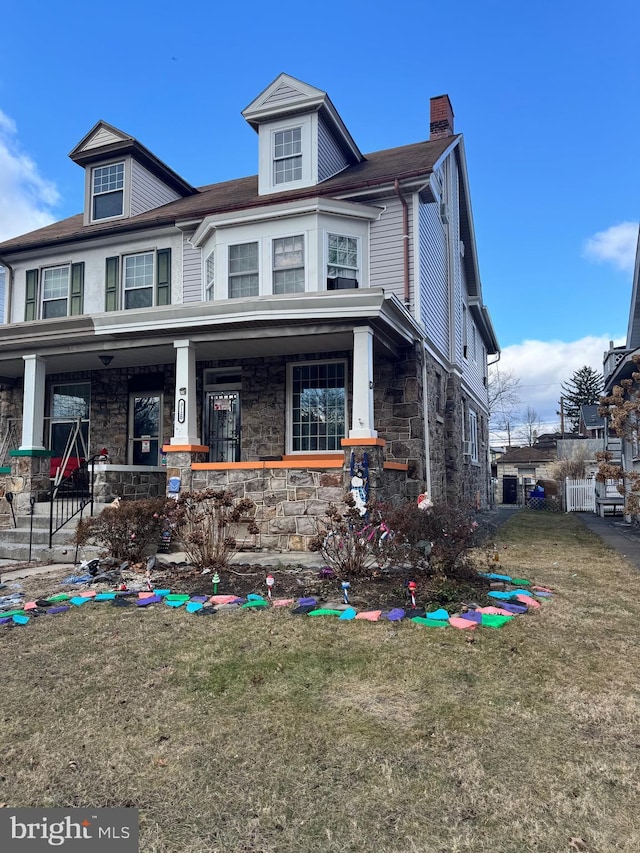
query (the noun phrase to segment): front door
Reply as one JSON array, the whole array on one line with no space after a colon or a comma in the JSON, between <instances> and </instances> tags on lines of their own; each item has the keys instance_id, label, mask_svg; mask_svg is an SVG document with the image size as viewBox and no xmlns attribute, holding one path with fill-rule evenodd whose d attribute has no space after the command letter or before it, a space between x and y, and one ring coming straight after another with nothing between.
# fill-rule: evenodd
<instances>
[{"instance_id":1,"label":"front door","mask_svg":"<svg viewBox=\"0 0 640 853\"><path fill-rule=\"evenodd\" d=\"M205 432L209 449L209 462L235 462L240 461L240 392L236 390L227 391L211 391L206 394L206 417Z\"/></svg>"},{"instance_id":2,"label":"front door","mask_svg":"<svg viewBox=\"0 0 640 853\"><path fill-rule=\"evenodd\" d=\"M513 505L517 504L517 495L518 481L516 476L503 476L503 504L508 504Z\"/></svg>"},{"instance_id":3,"label":"front door","mask_svg":"<svg viewBox=\"0 0 640 853\"><path fill-rule=\"evenodd\" d=\"M131 393L129 400L129 438L128 461L130 465L139 465L158 466L160 462L160 452L162 445L162 393Z\"/></svg>"}]
</instances>

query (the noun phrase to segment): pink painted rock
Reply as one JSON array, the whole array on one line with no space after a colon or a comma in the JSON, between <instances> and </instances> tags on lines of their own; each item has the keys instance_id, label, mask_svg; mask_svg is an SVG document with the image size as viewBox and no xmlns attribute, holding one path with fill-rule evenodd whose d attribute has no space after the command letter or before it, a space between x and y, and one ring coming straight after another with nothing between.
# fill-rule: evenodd
<instances>
[{"instance_id":1,"label":"pink painted rock","mask_svg":"<svg viewBox=\"0 0 640 853\"><path fill-rule=\"evenodd\" d=\"M516 600L524 604L528 607L540 608L540 603L535 599L533 597L520 594L516 596Z\"/></svg>"},{"instance_id":2,"label":"pink painted rock","mask_svg":"<svg viewBox=\"0 0 640 853\"><path fill-rule=\"evenodd\" d=\"M213 604L221 605L228 604L238 601L238 597L234 595L212 595L209 600Z\"/></svg>"},{"instance_id":3,"label":"pink painted rock","mask_svg":"<svg viewBox=\"0 0 640 853\"><path fill-rule=\"evenodd\" d=\"M379 620L382 613L382 610L376 610L374 611L365 611L358 613L355 617L356 620L377 621Z\"/></svg>"},{"instance_id":4,"label":"pink painted rock","mask_svg":"<svg viewBox=\"0 0 640 853\"><path fill-rule=\"evenodd\" d=\"M478 623L463 618L458 616L452 616L448 618L449 624L456 628L463 630L474 630L478 627Z\"/></svg>"},{"instance_id":5,"label":"pink painted rock","mask_svg":"<svg viewBox=\"0 0 640 853\"><path fill-rule=\"evenodd\" d=\"M281 607L288 606L294 603L294 599L276 599L271 602L273 607Z\"/></svg>"},{"instance_id":6,"label":"pink painted rock","mask_svg":"<svg viewBox=\"0 0 640 853\"><path fill-rule=\"evenodd\" d=\"M487 606L489 607L476 608L481 613L492 615L504 615L509 616L514 615L505 609L493 606Z\"/></svg>"}]
</instances>

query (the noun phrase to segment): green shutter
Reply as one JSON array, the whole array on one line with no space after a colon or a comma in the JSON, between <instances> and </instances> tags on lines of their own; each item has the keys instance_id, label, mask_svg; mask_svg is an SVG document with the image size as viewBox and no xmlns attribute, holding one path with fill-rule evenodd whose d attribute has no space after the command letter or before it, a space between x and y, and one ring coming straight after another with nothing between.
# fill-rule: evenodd
<instances>
[{"instance_id":1,"label":"green shutter","mask_svg":"<svg viewBox=\"0 0 640 853\"><path fill-rule=\"evenodd\" d=\"M39 269L26 270L25 312L25 321L32 321L37 319L38 285L38 281Z\"/></svg>"},{"instance_id":2,"label":"green shutter","mask_svg":"<svg viewBox=\"0 0 640 853\"><path fill-rule=\"evenodd\" d=\"M112 311L118 310L119 304L119 267L120 261L119 257L108 257L106 261L105 288L105 311Z\"/></svg>"},{"instance_id":3,"label":"green shutter","mask_svg":"<svg viewBox=\"0 0 640 853\"><path fill-rule=\"evenodd\" d=\"M159 306L171 304L171 249L163 249L157 251L157 263L156 267L157 271L156 286L156 305Z\"/></svg>"},{"instance_id":4,"label":"green shutter","mask_svg":"<svg viewBox=\"0 0 640 853\"><path fill-rule=\"evenodd\" d=\"M70 315L78 315L84 313L84 262L71 264L71 282L70 305Z\"/></svg>"}]
</instances>

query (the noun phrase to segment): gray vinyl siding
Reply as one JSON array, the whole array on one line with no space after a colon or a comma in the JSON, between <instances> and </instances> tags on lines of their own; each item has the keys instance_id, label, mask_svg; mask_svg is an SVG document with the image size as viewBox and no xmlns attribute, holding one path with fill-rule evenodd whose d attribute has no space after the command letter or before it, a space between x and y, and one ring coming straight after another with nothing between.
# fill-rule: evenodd
<instances>
[{"instance_id":1,"label":"gray vinyl siding","mask_svg":"<svg viewBox=\"0 0 640 853\"><path fill-rule=\"evenodd\" d=\"M440 219L438 202L419 204L419 249L421 321L432 344L446 356L449 351L449 325L447 259L447 248L445 232Z\"/></svg>"},{"instance_id":2,"label":"gray vinyl siding","mask_svg":"<svg viewBox=\"0 0 640 853\"><path fill-rule=\"evenodd\" d=\"M386 208L378 219L370 224L370 287L384 287L385 291L394 293L400 300L404 301L404 263L402 217L402 205L396 195L379 200L373 200L372 204ZM411 199L407 196L407 202L409 209L409 234L412 234L412 210ZM409 279L413 282L413 252L409 251Z\"/></svg>"},{"instance_id":3,"label":"gray vinyl siding","mask_svg":"<svg viewBox=\"0 0 640 853\"><path fill-rule=\"evenodd\" d=\"M269 97L264 103L263 106L270 104L277 104L300 96L300 91L287 84L282 83Z\"/></svg>"},{"instance_id":4,"label":"gray vinyl siding","mask_svg":"<svg viewBox=\"0 0 640 853\"><path fill-rule=\"evenodd\" d=\"M182 299L183 303L202 301L203 297L202 276L202 252L200 248L194 248L189 241L194 233L185 233L183 236L183 292Z\"/></svg>"},{"instance_id":5,"label":"gray vinyl siding","mask_svg":"<svg viewBox=\"0 0 640 853\"><path fill-rule=\"evenodd\" d=\"M320 115L318 122L318 180L321 182L338 173L348 166L348 162L346 157L337 144L324 120Z\"/></svg>"},{"instance_id":6,"label":"gray vinyl siding","mask_svg":"<svg viewBox=\"0 0 640 853\"><path fill-rule=\"evenodd\" d=\"M180 198L179 194L169 188L136 161L132 159L131 168L131 191L130 214L134 216L153 209Z\"/></svg>"},{"instance_id":7,"label":"gray vinyl siding","mask_svg":"<svg viewBox=\"0 0 640 853\"><path fill-rule=\"evenodd\" d=\"M102 128L84 145L83 150L87 150L111 144L117 142L121 142L122 138L106 128Z\"/></svg>"}]
</instances>

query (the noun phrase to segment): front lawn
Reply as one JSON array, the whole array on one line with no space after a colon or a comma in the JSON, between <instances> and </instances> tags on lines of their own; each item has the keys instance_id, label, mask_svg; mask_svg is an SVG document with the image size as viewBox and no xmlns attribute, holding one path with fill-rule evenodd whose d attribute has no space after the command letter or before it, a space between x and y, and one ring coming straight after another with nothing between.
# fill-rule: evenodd
<instances>
[{"instance_id":1,"label":"front lawn","mask_svg":"<svg viewBox=\"0 0 640 853\"><path fill-rule=\"evenodd\" d=\"M554 597L500 630L481 627L471 637L452 628L432 629L411 623L351 622L291 615L287 610L197 616L163 607L140 609L90 603L67 614L39 617L23 627L0 628L2 683L0 703L0 801L8 806L136 806L140 809L142 851L169 853L321 853L498 851L502 853L555 853L580 849L595 853L640 850L640 830L636 818L640 748L638 621L639 574L569 515L520 512L499 531L499 570L555 589Z\"/></svg>"}]
</instances>

